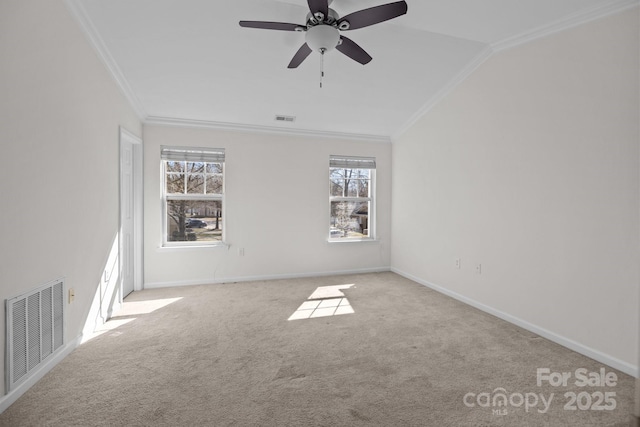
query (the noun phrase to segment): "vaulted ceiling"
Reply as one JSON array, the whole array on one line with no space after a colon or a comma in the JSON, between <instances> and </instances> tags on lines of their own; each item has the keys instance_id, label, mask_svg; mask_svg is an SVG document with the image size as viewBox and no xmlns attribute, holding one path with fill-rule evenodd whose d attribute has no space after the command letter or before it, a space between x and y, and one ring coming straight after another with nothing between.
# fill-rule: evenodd
<instances>
[{"instance_id":1,"label":"vaulted ceiling","mask_svg":"<svg viewBox=\"0 0 640 427\"><path fill-rule=\"evenodd\" d=\"M638 0L408 0L408 14L372 26L342 33L356 42L374 58L364 66L335 50L324 54L324 80L320 89L321 54L313 53L295 70L286 67L304 40L304 33L243 28L237 23L241 20L277 21L304 24L309 10L307 0L65 0L142 119L150 123L168 123L346 136L387 140L400 132L458 81L494 52L637 4ZM336 0L330 5L340 16L389 2L385 0ZM295 116L295 122L275 121L275 115Z\"/></svg>"}]
</instances>

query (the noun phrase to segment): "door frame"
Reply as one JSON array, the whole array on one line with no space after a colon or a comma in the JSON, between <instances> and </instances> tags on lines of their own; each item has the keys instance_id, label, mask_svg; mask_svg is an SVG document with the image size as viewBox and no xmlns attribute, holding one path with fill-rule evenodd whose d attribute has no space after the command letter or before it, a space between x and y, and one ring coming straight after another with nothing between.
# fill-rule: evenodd
<instances>
[{"instance_id":1,"label":"door frame","mask_svg":"<svg viewBox=\"0 0 640 427\"><path fill-rule=\"evenodd\" d=\"M132 176L133 204L133 242L132 261L134 284L133 291L139 291L143 289L143 197L143 144L141 139L121 126L119 129L120 151L119 178L120 183L119 190L119 230L122 230L123 218L123 192L122 188L123 182L123 144L130 144L132 148L132 160L133 172ZM122 257L124 253L122 238L119 238L119 258L120 267L119 271L122 272ZM120 280L120 300L121 304L124 297L123 291L123 281Z\"/></svg>"}]
</instances>

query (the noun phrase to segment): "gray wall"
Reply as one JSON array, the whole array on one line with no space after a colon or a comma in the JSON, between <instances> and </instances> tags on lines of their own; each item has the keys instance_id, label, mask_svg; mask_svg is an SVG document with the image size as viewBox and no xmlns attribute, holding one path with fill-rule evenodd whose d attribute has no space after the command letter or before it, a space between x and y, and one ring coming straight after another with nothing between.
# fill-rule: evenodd
<instances>
[{"instance_id":1,"label":"gray wall","mask_svg":"<svg viewBox=\"0 0 640 427\"><path fill-rule=\"evenodd\" d=\"M145 126L144 150L145 154L145 248L145 286L148 287L320 274L338 272L388 269L390 264L391 145L383 143L270 134L264 134L158 126ZM177 145L222 148L226 150L225 176L226 246L207 248L162 248L161 179L160 145ZM375 157L377 161L377 242L328 243L329 223L329 158L330 154ZM240 248L244 248L244 257L237 254Z\"/></svg>"},{"instance_id":2,"label":"gray wall","mask_svg":"<svg viewBox=\"0 0 640 427\"><path fill-rule=\"evenodd\" d=\"M638 8L599 20L494 55L393 143L392 269L440 289L628 372L638 372L639 199ZM454 263L459 257L462 268L458 269ZM480 275L476 271L477 263L482 265Z\"/></svg>"},{"instance_id":3,"label":"gray wall","mask_svg":"<svg viewBox=\"0 0 640 427\"><path fill-rule=\"evenodd\" d=\"M118 234L119 218L119 127L123 126L134 133L141 135L141 124L61 1L3 0L0 4L0 138L2 148L0 175L1 213L0 230L0 300L16 296L55 279L66 276L67 286L75 289L75 302L67 305L67 342L80 337L93 300L103 283L103 274ZM0 340L0 367L4 362L4 340ZM0 330L4 330L4 314L0 319Z\"/></svg>"}]
</instances>

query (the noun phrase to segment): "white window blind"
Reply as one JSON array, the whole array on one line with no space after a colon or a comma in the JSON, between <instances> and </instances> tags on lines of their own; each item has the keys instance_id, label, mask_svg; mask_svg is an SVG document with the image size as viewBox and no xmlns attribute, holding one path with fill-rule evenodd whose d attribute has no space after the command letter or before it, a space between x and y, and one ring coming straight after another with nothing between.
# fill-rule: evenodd
<instances>
[{"instance_id":1,"label":"white window blind","mask_svg":"<svg viewBox=\"0 0 640 427\"><path fill-rule=\"evenodd\" d=\"M363 157L334 156L330 156L330 167L333 168L363 169L376 169L376 163L375 158Z\"/></svg>"},{"instance_id":2,"label":"white window blind","mask_svg":"<svg viewBox=\"0 0 640 427\"><path fill-rule=\"evenodd\" d=\"M336 168L361 169L376 169L376 159L372 157L359 157L337 156L329 156L329 167Z\"/></svg>"},{"instance_id":3,"label":"white window blind","mask_svg":"<svg viewBox=\"0 0 640 427\"><path fill-rule=\"evenodd\" d=\"M225 159L225 150L217 148L209 149L182 147L169 147L163 146L161 150L161 159L164 160L201 162L209 162L224 163Z\"/></svg>"}]
</instances>

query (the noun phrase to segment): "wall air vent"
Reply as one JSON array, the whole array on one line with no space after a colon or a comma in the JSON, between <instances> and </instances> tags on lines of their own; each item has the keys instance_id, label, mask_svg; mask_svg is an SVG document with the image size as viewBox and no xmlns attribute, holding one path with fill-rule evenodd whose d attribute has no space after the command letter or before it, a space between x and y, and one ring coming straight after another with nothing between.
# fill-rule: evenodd
<instances>
[{"instance_id":1,"label":"wall air vent","mask_svg":"<svg viewBox=\"0 0 640 427\"><path fill-rule=\"evenodd\" d=\"M296 118L297 117L292 116L280 115L276 115L275 118L276 121L281 122L294 122Z\"/></svg>"},{"instance_id":2,"label":"wall air vent","mask_svg":"<svg viewBox=\"0 0 640 427\"><path fill-rule=\"evenodd\" d=\"M6 300L6 344L5 371L6 393L10 391L30 377L42 363L62 349L64 342L64 302L65 285L63 279L59 279L17 297Z\"/></svg>"}]
</instances>

